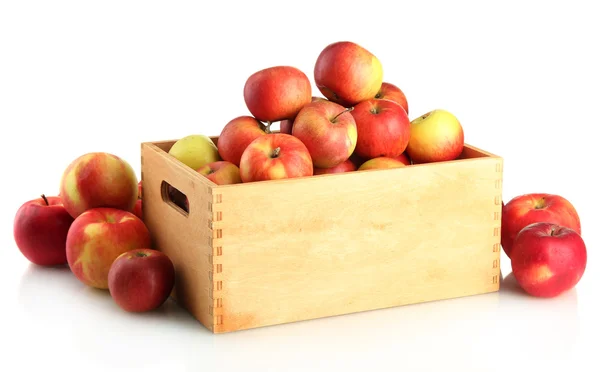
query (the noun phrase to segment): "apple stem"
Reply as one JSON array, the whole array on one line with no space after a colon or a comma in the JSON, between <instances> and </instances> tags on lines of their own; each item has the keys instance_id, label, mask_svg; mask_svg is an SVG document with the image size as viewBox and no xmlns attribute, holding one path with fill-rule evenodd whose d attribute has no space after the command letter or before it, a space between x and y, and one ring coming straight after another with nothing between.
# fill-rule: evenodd
<instances>
[{"instance_id":1,"label":"apple stem","mask_svg":"<svg viewBox=\"0 0 600 372\"><path fill-rule=\"evenodd\" d=\"M47 206L49 206L49 204L48 200L44 194L41 195L41 196Z\"/></svg>"},{"instance_id":2,"label":"apple stem","mask_svg":"<svg viewBox=\"0 0 600 372\"><path fill-rule=\"evenodd\" d=\"M271 158L277 158L279 156L280 152L280 147L278 147L274 149L272 153Z\"/></svg>"},{"instance_id":3,"label":"apple stem","mask_svg":"<svg viewBox=\"0 0 600 372\"><path fill-rule=\"evenodd\" d=\"M347 112L353 111L354 107L349 107L338 114L331 120L334 121L338 118L338 117Z\"/></svg>"}]
</instances>

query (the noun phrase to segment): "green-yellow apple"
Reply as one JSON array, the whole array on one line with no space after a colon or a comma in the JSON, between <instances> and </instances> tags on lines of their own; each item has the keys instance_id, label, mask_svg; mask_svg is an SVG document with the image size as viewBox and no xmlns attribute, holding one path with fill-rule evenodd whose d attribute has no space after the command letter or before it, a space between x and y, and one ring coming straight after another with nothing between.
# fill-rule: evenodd
<instances>
[{"instance_id":1,"label":"green-yellow apple","mask_svg":"<svg viewBox=\"0 0 600 372\"><path fill-rule=\"evenodd\" d=\"M464 143L464 133L460 122L453 114L446 110L440 109L436 109L418 117L411 122L411 136L406 151L414 164L455 160L463 151Z\"/></svg>"},{"instance_id":2,"label":"green-yellow apple","mask_svg":"<svg viewBox=\"0 0 600 372\"><path fill-rule=\"evenodd\" d=\"M558 195L546 193L527 193L515 197L503 206L502 211L501 236L501 244L507 256L511 258L515 238L520 231L526 226L538 222L547 222L557 224L572 229L581 235L581 225L578 213L572 203L564 197Z\"/></svg>"},{"instance_id":3,"label":"green-yellow apple","mask_svg":"<svg viewBox=\"0 0 600 372\"><path fill-rule=\"evenodd\" d=\"M313 176L313 164L312 159L308 150L301 140L291 135L283 133L271 133L264 136L259 137L249 144L242 155L240 165L240 174L243 182L250 182L300 177L309 176Z\"/></svg>"},{"instance_id":4,"label":"green-yellow apple","mask_svg":"<svg viewBox=\"0 0 600 372\"><path fill-rule=\"evenodd\" d=\"M213 182L218 185L242 183L239 168L234 164L227 161L218 161L216 162L210 163L198 169L197 172L201 174Z\"/></svg>"},{"instance_id":5,"label":"green-yellow apple","mask_svg":"<svg viewBox=\"0 0 600 372\"><path fill-rule=\"evenodd\" d=\"M360 158L369 159L382 156L389 157L396 157L403 153L408 145L411 134L410 129L410 121L406 112L400 105L393 101L372 98L361 102L355 106L351 113L355 120L358 132L358 138L356 148L356 153Z\"/></svg>"},{"instance_id":6,"label":"green-yellow apple","mask_svg":"<svg viewBox=\"0 0 600 372\"><path fill-rule=\"evenodd\" d=\"M243 94L246 105L252 116L261 121L271 123L287 119L293 119L303 106L311 101L312 93L311 83L306 74L296 67L290 66L274 66L256 72L249 76L244 86Z\"/></svg>"},{"instance_id":7,"label":"green-yellow apple","mask_svg":"<svg viewBox=\"0 0 600 372\"><path fill-rule=\"evenodd\" d=\"M383 67L379 59L372 53L360 45L349 41L340 41L328 45L320 52L314 67L314 81L320 92L328 99L347 107L353 106L364 100L374 98L379 91L383 81Z\"/></svg>"},{"instance_id":8,"label":"green-yellow apple","mask_svg":"<svg viewBox=\"0 0 600 372\"><path fill-rule=\"evenodd\" d=\"M127 211L132 211L138 198L138 179L130 164L118 156L104 152L93 152L82 155L71 162L63 172L60 183L60 197L65 208L74 219L86 210L97 207L109 207L121 209Z\"/></svg>"},{"instance_id":9,"label":"green-yellow apple","mask_svg":"<svg viewBox=\"0 0 600 372\"><path fill-rule=\"evenodd\" d=\"M358 171L377 169L400 168L407 166L401 161L393 158L387 157L377 157L368 160L361 165L358 169Z\"/></svg>"},{"instance_id":10,"label":"green-yellow apple","mask_svg":"<svg viewBox=\"0 0 600 372\"><path fill-rule=\"evenodd\" d=\"M103 289L108 289L108 274L111 264L119 255L132 249L145 248L151 248L151 239L149 231L143 221L132 213L123 210L112 208L93 208L79 215L73 222L68 232L66 242L66 253L69 266L75 277L88 286Z\"/></svg>"},{"instance_id":11,"label":"green-yellow apple","mask_svg":"<svg viewBox=\"0 0 600 372\"><path fill-rule=\"evenodd\" d=\"M544 222L536 222L525 227L519 232L514 241L514 247L511 258L511 265L515 278L520 286L529 294L536 297L555 297L575 287L582 277L587 265L587 250L583 239L575 230L554 223Z\"/></svg>"},{"instance_id":12,"label":"green-yellow apple","mask_svg":"<svg viewBox=\"0 0 600 372\"><path fill-rule=\"evenodd\" d=\"M324 168L334 167L348 159L355 149L357 141L357 128L354 118L350 113L351 109L330 101L318 100L304 106L293 121L292 135L301 140L308 149L315 167Z\"/></svg>"},{"instance_id":13,"label":"green-yellow apple","mask_svg":"<svg viewBox=\"0 0 600 372\"><path fill-rule=\"evenodd\" d=\"M209 163L221 160L218 149L214 142L207 135L193 134L184 137L178 140L173 144L168 153L186 165L195 170Z\"/></svg>"},{"instance_id":14,"label":"green-yellow apple","mask_svg":"<svg viewBox=\"0 0 600 372\"><path fill-rule=\"evenodd\" d=\"M270 132L270 123L268 126L251 116L243 115L245 116L239 116L229 121L223 128L217 142L218 151L222 160L230 162L239 167L241 155L250 142L258 137Z\"/></svg>"},{"instance_id":15,"label":"green-yellow apple","mask_svg":"<svg viewBox=\"0 0 600 372\"><path fill-rule=\"evenodd\" d=\"M327 168L319 168L315 167L313 173L315 175L325 174L342 173L355 171L357 168L354 162L349 159L333 167Z\"/></svg>"},{"instance_id":16,"label":"green-yellow apple","mask_svg":"<svg viewBox=\"0 0 600 372\"><path fill-rule=\"evenodd\" d=\"M387 82L383 82L379 91L374 98L381 99L386 99L391 100L397 103L402 106L405 110L407 114L409 113L408 102L405 93L397 86L393 84Z\"/></svg>"}]
</instances>

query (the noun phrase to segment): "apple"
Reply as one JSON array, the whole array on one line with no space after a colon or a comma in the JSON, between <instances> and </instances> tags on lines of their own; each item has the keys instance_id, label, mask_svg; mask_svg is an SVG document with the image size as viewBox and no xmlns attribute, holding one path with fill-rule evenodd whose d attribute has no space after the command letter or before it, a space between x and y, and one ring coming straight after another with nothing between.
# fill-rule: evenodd
<instances>
[{"instance_id":1,"label":"apple","mask_svg":"<svg viewBox=\"0 0 600 372\"><path fill-rule=\"evenodd\" d=\"M407 166L403 162L394 158L386 157L377 157L368 160L363 163L358 169L358 171L377 169L382 169L399 168Z\"/></svg>"},{"instance_id":2,"label":"apple","mask_svg":"<svg viewBox=\"0 0 600 372\"><path fill-rule=\"evenodd\" d=\"M356 154L360 157L367 159L379 157L396 157L400 155L405 151L411 135L410 128L410 121L406 112L401 106L394 102L389 100L382 100L372 98L361 102L355 106L351 113L355 120L358 133L358 138L356 148Z\"/></svg>"},{"instance_id":3,"label":"apple","mask_svg":"<svg viewBox=\"0 0 600 372\"><path fill-rule=\"evenodd\" d=\"M281 120L294 118L303 106L311 101L312 93L311 83L306 74L297 68L292 66L274 66L256 72L249 76L244 86L243 94L246 105L252 116L259 120L269 124Z\"/></svg>"},{"instance_id":4,"label":"apple","mask_svg":"<svg viewBox=\"0 0 600 372\"><path fill-rule=\"evenodd\" d=\"M97 207L105 207L121 209L127 211L132 211L138 198L138 180L130 164L116 155L104 152L92 152L83 155L72 161L63 172L60 182L60 197L65 208L74 219L85 211Z\"/></svg>"},{"instance_id":5,"label":"apple","mask_svg":"<svg viewBox=\"0 0 600 372\"><path fill-rule=\"evenodd\" d=\"M581 227L579 215L574 206L565 198L559 195L544 193L529 193L516 196L503 206L502 210L501 231L501 244L507 256L511 257L513 247L515 238L520 231L526 226L536 222L546 222L556 224L573 229L579 234L581 234Z\"/></svg>"},{"instance_id":6,"label":"apple","mask_svg":"<svg viewBox=\"0 0 600 372\"><path fill-rule=\"evenodd\" d=\"M456 117L451 113L442 109L436 109L418 117L411 122L411 136L406 150L408 155L412 160L414 164L447 161L454 160L462 153L464 145L464 134L462 126Z\"/></svg>"},{"instance_id":7,"label":"apple","mask_svg":"<svg viewBox=\"0 0 600 372\"><path fill-rule=\"evenodd\" d=\"M402 90L397 86L393 84L387 82L383 82L380 89L374 98L379 99L385 99L393 101L397 103L404 108L407 114L409 113L408 103L406 96Z\"/></svg>"},{"instance_id":8,"label":"apple","mask_svg":"<svg viewBox=\"0 0 600 372\"><path fill-rule=\"evenodd\" d=\"M66 250L66 240L69 229L74 219L63 206L60 196L46 196L42 194L41 197L27 201L20 206L15 215L13 222L13 235L18 248L25 258L36 265L45 266L67 265Z\"/></svg>"},{"instance_id":9,"label":"apple","mask_svg":"<svg viewBox=\"0 0 600 372\"><path fill-rule=\"evenodd\" d=\"M168 298L174 286L175 280L175 269L173 263L167 255L159 251L146 248L141 248L128 251L119 255L113 262L108 272L108 289L113 300L122 309L129 312L144 312L153 310L161 306Z\"/></svg>"},{"instance_id":10,"label":"apple","mask_svg":"<svg viewBox=\"0 0 600 372\"><path fill-rule=\"evenodd\" d=\"M86 211L77 217L72 223L67 235L66 244L66 253L68 264L72 272L82 283L95 288L108 289L108 274L111 264L120 254L134 249L151 247L151 239L149 231L143 221L131 212L113 208L94 208Z\"/></svg>"},{"instance_id":11,"label":"apple","mask_svg":"<svg viewBox=\"0 0 600 372\"><path fill-rule=\"evenodd\" d=\"M241 183L241 180L239 168L234 164L230 162L226 161L218 161L205 165L196 171L201 174L213 182L218 185L232 184Z\"/></svg>"},{"instance_id":12,"label":"apple","mask_svg":"<svg viewBox=\"0 0 600 372\"><path fill-rule=\"evenodd\" d=\"M334 102L321 100L312 102L304 106L296 117L293 124L292 135L302 141L309 151L314 166L321 168L328 168L333 167L347 160L356 148L357 138L357 127L354 118L350 113L352 108L348 109Z\"/></svg>"},{"instance_id":13,"label":"apple","mask_svg":"<svg viewBox=\"0 0 600 372\"><path fill-rule=\"evenodd\" d=\"M138 199L141 199L142 197L142 181L141 179L138 183Z\"/></svg>"},{"instance_id":14,"label":"apple","mask_svg":"<svg viewBox=\"0 0 600 372\"><path fill-rule=\"evenodd\" d=\"M586 268L587 260L587 253L585 244L580 234L570 228L553 223L545 222L537 222L526 226L515 237L511 260L511 266L516 280L523 289L531 295L538 297L555 297L573 288L581 279Z\"/></svg>"},{"instance_id":15,"label":"apple","mask_svg":"<svg viewBox=\"0 0 600 372\"><path fill-rule=\"evenodd\" d=\"M169 150L168 153L187 166L195 170L209 163L221 160L217 146L208 136L199 134L193 134L184 137L176 141Z\"/></svg>"},{"instance_id":16,"label":"apple","mask_svg":"<svg viewBox=\"0 0 600 372\"><path fill-rule=\"evenodd\" d=\"M223 128L218 139L217 144L218 151L222 160L230 162L239 167L241 155L250 142L258 137L270 132L270 124L268 126L251 116L244 115L235 118L229 121Z\"/></svg>"},{"instance_id":17,"label":"apple","mask_svg":"<svg viewBox=\"0 0 600 372\"><path fill-rule=\"evenodd\" d=\"M271 133L264 136L258 137L247 147L242 155L240 165L240 174L243 182L250 182L301 177L313 175L313 161L307 148L301 140L291 135L283 133Z\"/></svg>"},{"instance_id":18,"label":"apple","mask_svg":"<svg viewBox=\"0 0 600 372\"><path fill-rule=\"evenodd\" d=\"M316 86L325 97L330 100L346 107L350 107L376 96L380 89L383 81L383 67L379 59L372 53L358 44L348 41L340 41L327 45L318 56L314 68L314 79Z\"/></svg>"},{"instance_id":19,"label":"apple","mask_svg":"<svg viewBox=\"0 0 600 372\"><path fill-rule=\"evenodd\" d=\"M132 212L134 214L139 218L143 220L142 201L142 199L138 199L135 204L133 209Z\"/></svg>"},{"instance_id":20,"label":"apple","mask_svg":"<svg viewBox=\"0 0 600 372\"><path fill-rule=\"evenodd\" d=\"M410 159L406 153L407 152L403 152L403 153L396 157L393 157L393 158L402 162L406 165L411 165L412 163Z\"/></svg>"},{"instance_id":21,"label":"apple","mask_svg":"<svg viewBox=\"0 0 600 372\"><path fill-rule=\"evenodd\" d=\"M295 119L295 116L294 118L282 120L280 123L280 131L281 133L292 134L292 129L293 123ZM311 100L311 102L320 101L327 101L326 99L321 97L313 96Z\"/></svg>"},{"instance_id":22,"label":"apple","mask_svg":"<svg viewBox=\"0 0 600 372\"><path fill-rule=\"evenodd\" d=\"M340 173L355 171L357 167L354 162L348 159L333 167L327 168L319 168L315 167L313 171L313 175L327 174Z\"/></svg>"}]
</instances>

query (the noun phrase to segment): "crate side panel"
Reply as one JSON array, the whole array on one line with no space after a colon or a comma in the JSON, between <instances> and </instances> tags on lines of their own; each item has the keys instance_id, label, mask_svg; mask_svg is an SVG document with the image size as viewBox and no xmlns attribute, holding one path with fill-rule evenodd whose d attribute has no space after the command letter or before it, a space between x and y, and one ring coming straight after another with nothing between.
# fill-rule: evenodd
<instances>
[{"instance_id":1,"label":"crate side panel","mask_svg":"<svg viewBox=\"0 0 600 372\"><path fill-rule=\"evenodd\" d=\"M212 267L210 261L212 232L210 228L212 195L209 187L189 176L188 172L182 171L181 166L156 146L149 145L142 148L143 212L144 220L149 229L156 248L168 255L174 264L177 276L173 296L176 301L209 329L213 327L211 291L212 285L210 274ZM185 215L163 200L161 185L164 180L185 194L189 201L189 215Z\"/></svg>"},{"instance_id":2,"label":"crate side panel","mask_svg":"<svg viewBox=\"0 0 600 372\"><path fill-rule=\"evenodd\" d=\"M498 289L499 253L494 246L500 242L498 213L501 209L498 184L501 179L501 159L484 158L393 170L358 172L340 177L316 177L287 182L254 184L220 189L222 201L222 219L220 227L222 319L218 331L222 332L454 297L490 292Z\"/></svg>"}]
</instances>

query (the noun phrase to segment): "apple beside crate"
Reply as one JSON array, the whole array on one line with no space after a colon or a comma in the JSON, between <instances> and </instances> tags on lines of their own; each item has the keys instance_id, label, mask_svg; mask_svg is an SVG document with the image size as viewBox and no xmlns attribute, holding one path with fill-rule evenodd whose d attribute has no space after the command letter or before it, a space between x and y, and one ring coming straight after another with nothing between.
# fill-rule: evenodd
<instances>
[{"instance_id":1,"label":"apple beside crate","mask_svg":"<svg viewBox=\"0 0 600 372\"><path fill-rule=\"evenodd\" d=\"M157 248L170 256L178 273L172 297L214 334L410 304L492 292L499 290L503 158L467 144L458 160L397 168L218 186L167 153L175 140L142 143L143 215ZM188 196L189 214L168 198L168 184ZM211 137L216 144L219 137Z\"/></svg>"}]
</instances>

